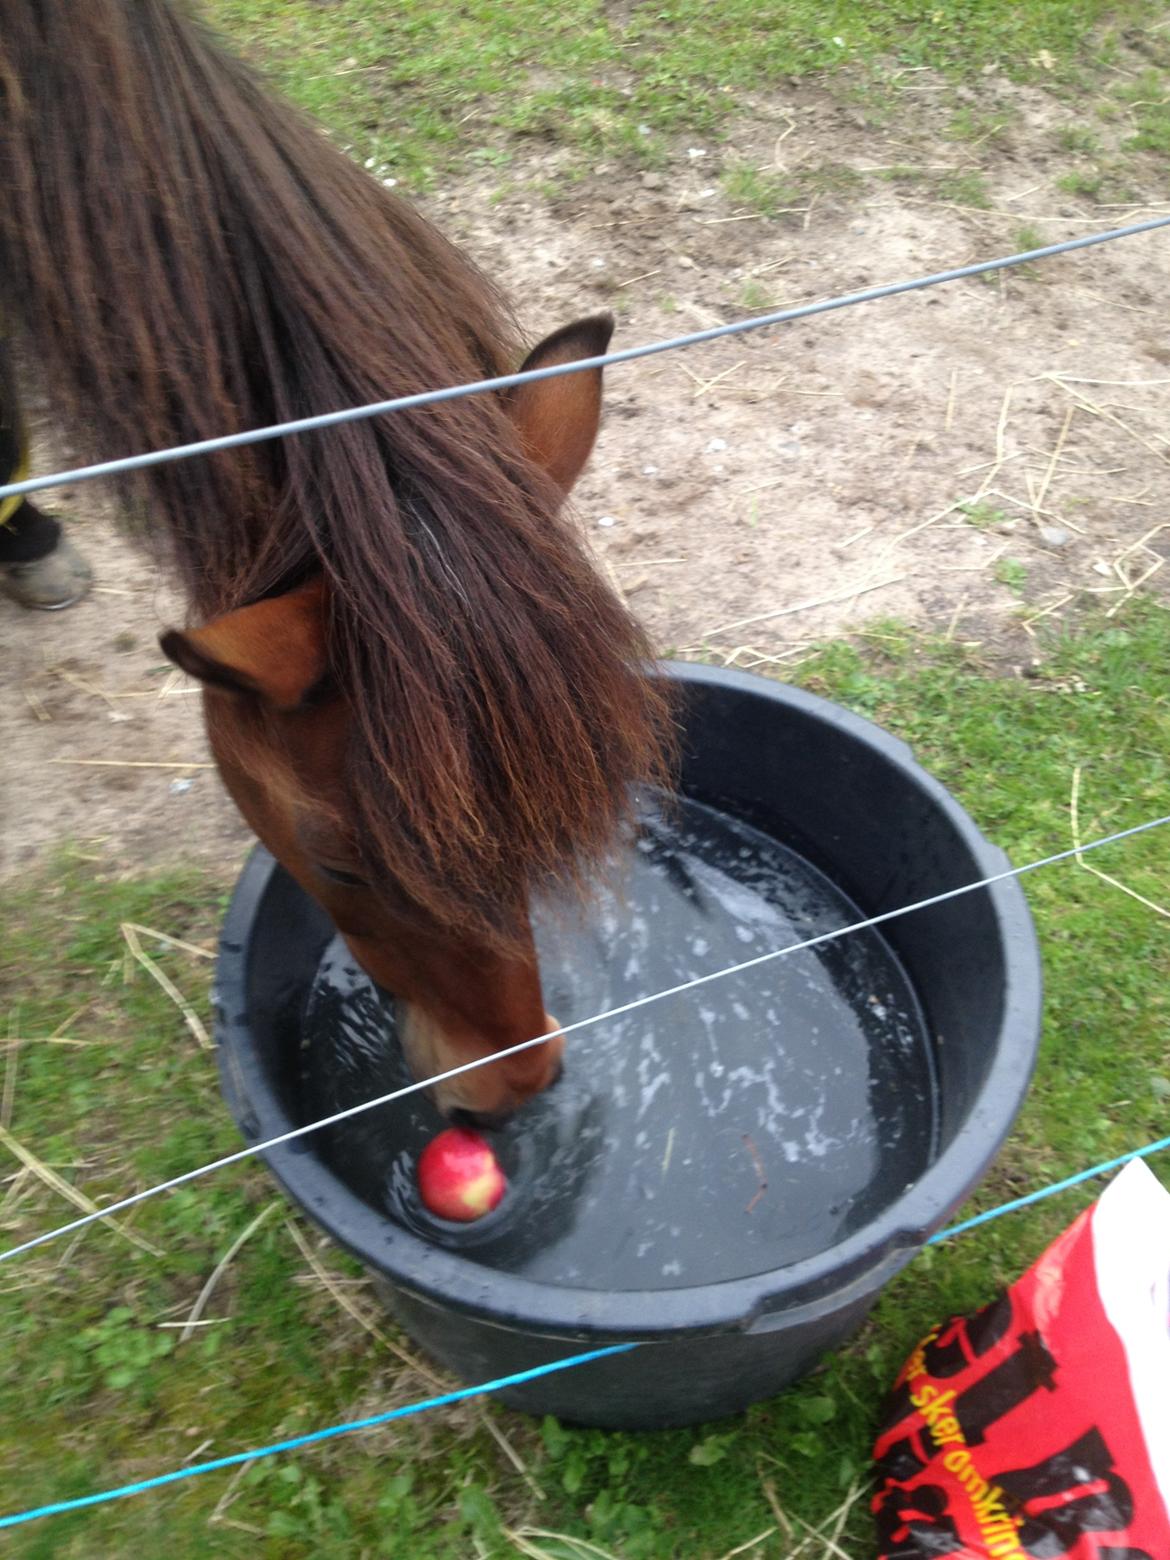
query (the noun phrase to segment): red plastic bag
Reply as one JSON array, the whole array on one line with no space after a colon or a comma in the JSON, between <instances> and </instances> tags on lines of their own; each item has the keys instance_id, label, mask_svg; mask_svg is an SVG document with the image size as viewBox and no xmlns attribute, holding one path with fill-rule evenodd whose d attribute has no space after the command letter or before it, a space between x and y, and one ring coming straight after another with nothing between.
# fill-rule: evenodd
<instances>
[{"instance_id":1,"label":"red plastic bag","mask_svg":"<svg viewBox=\"0 0 1170 1560\"><path fill-rule=\"evenodd\" d=\"M874 1452L880 1487L873 1503L883 1560L1170 1560L1170 1196L1144 1164L1135 1160L1004 1296L969 1318L955 1318L931 1332L913 1352L895 1384Z\"/></svg>"}]
</instances>

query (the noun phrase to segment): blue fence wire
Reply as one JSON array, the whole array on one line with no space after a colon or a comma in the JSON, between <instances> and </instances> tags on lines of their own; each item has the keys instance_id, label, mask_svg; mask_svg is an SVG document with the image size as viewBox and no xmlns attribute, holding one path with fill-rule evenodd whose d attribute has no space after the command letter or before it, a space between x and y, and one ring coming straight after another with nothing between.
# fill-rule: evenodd
<instances>
[{"instance_id":1,"label":"blue fence wire","mask_svg":"<svg viewBox=\"0 0 1170 1560\"><path fill-rule=\"evenodd\" d=\"M926 1244L931 1245L957 1236L979 1227L1005 1214L1016 1211L1120 1168L1134 1159L1149 1157L1170 1147L1170 1137L1165 1137L1150 1144L1089 1168L1055 1183L1051 1183L1019 1198L1012 1200L945 1229L930 1237Z\"/></svg>"},{"instance_id":2,"label":"blue fence wire","mask_svg":"<svg viewBox=\"0 0 1170 1560\"><path fill-rule=\"evenodd\" d=\"M509 1388L595 1360L628 1352L640 1345L630 1343L609 1346L551 1362L485 1383L455 1390L371 1416L289 1438L247 1451L180 1468L164 1474L85 1496L60 1501L0 1518L0 1529L20 1525L38 1518L75 1511L153 1490L184 1480L281 1453L296 1450L365 1429L371 1429L413 1416L430 1409L448 1406L469 1398Z\"/></svg>"},{"instance_id":3,"label":"blue fence wire","mask_svg":"<svg viewBox=\"0 0 1170 1560\"><path fill-rule=\"evenodd\" d=\"M1019 266L1170 226L1170 216L1159 217L997 258L830 298L607 354L500 377L403 396L195 442L0 485L0 500L53 487L120 475L161 464L227 450L290 435L313 432L353 421L418 408L596 368L605 368L901 294Z\"/></svg>"},{"instance_id":4,"label":"blue fence wire","mask_svg":"<svg viewBox=\"0 0 1170 1560\"><path fill-rule=\"evenodd\" d=\"M201 1463L187 1466L147 1479L33 1508L0 1517L0 1529L21 1525L41 1518L75 1512L274 1455L302 1449L352 1433L381 1426L427 1411L534 1381L543 1377L650 1345L630 1342L589 1350L484 1383L454 1390L374 1415L350 1421ZM1130 1162L1170 1148L1168 1136L986 1211L932 1234L924 1244L928 1246L950 1239L1121 1167Z\"/></svg>"},{"instance_id":5,"label":"blue fence wire","mask_svg":"<svg viewBox=\"0 0 1170 1560\"><path fill-rule=\"evenodd\" d=\"M125 474L143 468L300 433L313 432L352 421L420 407L590 369L611 366L888 297L1080 250L1170 225L1170 216L1164 216L994 259L799 306L681 336L578 361L365 405L0 485L0 500L57 486ZM113 1488L0 1516L0 1530L18 1526L41 1518L75 1512L274 1455L289 1452L515 1386L647 1345L628 1343L594 1349L470 1387L461 1388L359 1420L350 1421ZM1170 1146L1170 1137L1147 1145L934 1233L924 1244L937 1244ZM62 1233L62 1229L0 1255L1 1260ZM256 1145L193 1174L200 1174L268 1145ZM92 1217L103 1217L126 1204L116 1204ZM1124 833L1134 833L1167 821L1162 819Z\"/></svg>"}]
</instances>

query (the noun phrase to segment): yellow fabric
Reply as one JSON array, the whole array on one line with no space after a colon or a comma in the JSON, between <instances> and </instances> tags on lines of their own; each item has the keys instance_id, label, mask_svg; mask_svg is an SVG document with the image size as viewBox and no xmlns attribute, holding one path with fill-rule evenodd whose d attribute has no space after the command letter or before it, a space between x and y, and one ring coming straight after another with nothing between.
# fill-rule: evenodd
<instances>
[{"instance_id":1,"label":"yellow fabric","mask_svg":"<svg viewBox=\"0 0 1170 1560\"><path fill-rule=\"evenodd\" d=\"M0 501L0 525L6 524L25 501L23 495L14 495ZM3 478L5 483L22 481L29 475L29 461L27 444L22 451L15 470Z\"/></svg>"}]
</instances>

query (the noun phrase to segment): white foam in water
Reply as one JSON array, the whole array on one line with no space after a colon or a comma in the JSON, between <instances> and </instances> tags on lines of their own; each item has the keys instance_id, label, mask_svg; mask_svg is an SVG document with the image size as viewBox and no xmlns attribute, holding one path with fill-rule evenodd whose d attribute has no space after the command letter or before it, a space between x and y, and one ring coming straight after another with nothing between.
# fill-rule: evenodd
<instances>
[{"instance_id":1,"label":"white foam in water","mask_svg":"<svg viewBox=\"0 0 1170 1560\"><path fill-rule=\"evenodd\" d=\"M876 930L782 959L569 1037L565 1080L522 1112L496 1142L511 1184L501 1209L482 1225L457 1233L434 1226L418 1206L412 1176L417 1153L443 1124L418 1095L321 1133L329 1162L361 1195L392 1217L484 1264L549 1282L607 1289L680 1287L766 1271L817 1253L873 1217L921 1173L932 1156L936 1126L932 1055L916 1000L899 965ZM565 1023L861 918L856 908L806 862L768 837L699 803L687 802L647 819L619 891L604 890L580 925L564 915L535 916L547 1007ZM405 1078L388 1006L352 968L338 943L323 961L305 1016L304 1119L389 1090Z\"/></svg>"}]
</instances>

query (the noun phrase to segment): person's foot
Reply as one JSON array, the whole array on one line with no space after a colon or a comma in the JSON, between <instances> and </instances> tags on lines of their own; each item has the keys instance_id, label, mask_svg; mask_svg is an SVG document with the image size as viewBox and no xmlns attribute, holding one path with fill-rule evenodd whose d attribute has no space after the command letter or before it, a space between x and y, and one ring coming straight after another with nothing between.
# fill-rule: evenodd
<instances>
[{"instance_id":1,"label":"person's foot","mask_svg":"<svg viewBox=\"0 0 1170 1560\"><path fill-rule=\"evenodd\" d=\"M92 569L69 541L62 539L51 553L36 561L0 567L0 590L23 607L41 610L60 610L75 604L87 593L92 584Z\"/></svg>"}]
</instances>

